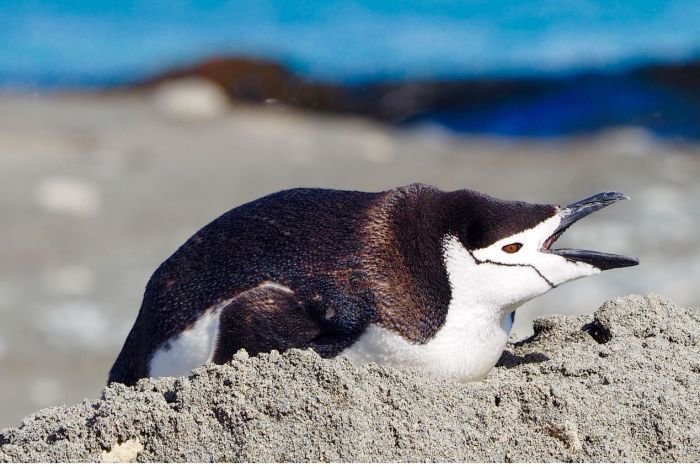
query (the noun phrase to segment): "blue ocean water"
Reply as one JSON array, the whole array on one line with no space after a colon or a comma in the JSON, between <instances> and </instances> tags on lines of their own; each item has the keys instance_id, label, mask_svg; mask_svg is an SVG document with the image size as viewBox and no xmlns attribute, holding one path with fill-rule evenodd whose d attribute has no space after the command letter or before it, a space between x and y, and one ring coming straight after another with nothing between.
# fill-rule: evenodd
<instances>
[{"instance_id":1,"label":"blue ocean water","mask_svg":"<svg viewBox=\"0 0 700 467\"><path fill-rule=\"evenodd\" d=\"M310 77L346 82L395 79L552 75L594 69L620 69L644 63L678 61L696 57L700 51L700 0L500 0L227 0L0 0L0 87L96 86L133 80L216 54L247 55L277 60Z\"/></svg>"}]
</instances>

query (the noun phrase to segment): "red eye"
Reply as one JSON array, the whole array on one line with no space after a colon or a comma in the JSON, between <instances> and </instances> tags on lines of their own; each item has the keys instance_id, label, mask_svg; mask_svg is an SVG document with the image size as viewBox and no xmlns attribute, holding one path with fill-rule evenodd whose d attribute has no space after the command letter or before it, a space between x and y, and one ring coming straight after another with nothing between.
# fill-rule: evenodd
<instances>
[{"instance_id":1,"label":"red eye","mask_svg":"<svg viewBox=\"0 0 700 467\"><path fill-rule=\"evenodd\" d=\"M517 252L521 249L523 245L520 243L512 243L514 244L509 244L502 247L502 250L507 253L512 254Z\"/></svg>"}]
</instances>

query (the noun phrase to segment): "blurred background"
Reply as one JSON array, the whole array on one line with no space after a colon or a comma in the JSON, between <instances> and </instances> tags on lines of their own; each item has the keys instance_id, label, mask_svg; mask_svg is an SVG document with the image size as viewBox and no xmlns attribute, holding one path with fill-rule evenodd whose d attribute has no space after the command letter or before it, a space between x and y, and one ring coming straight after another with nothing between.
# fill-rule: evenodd
<instances>
[{"instance_id":1,"label":"blurred background","mask_svg":"<svg viewBox=\"0 0 700 467\"><path fill-rule=\"evenodd\" d=\"M426 182L447 190L469 187L502 198L565 204L605 190L620 190L633 198L578 223L558 244L640 256L641 265L566 285L530 303L517 313L515 333L527 337L534 315L591 313L608 297L657 291L688 307L700 304L700 184L700 3L694 0L424 1L344 0L0 1L0 427L18 424L23 416L39 408L96 397L136 315L147 279L159 264L200 227L228 209L274 191L299 185L376 191L413 182Z\"/></svg>"}]
</instances>

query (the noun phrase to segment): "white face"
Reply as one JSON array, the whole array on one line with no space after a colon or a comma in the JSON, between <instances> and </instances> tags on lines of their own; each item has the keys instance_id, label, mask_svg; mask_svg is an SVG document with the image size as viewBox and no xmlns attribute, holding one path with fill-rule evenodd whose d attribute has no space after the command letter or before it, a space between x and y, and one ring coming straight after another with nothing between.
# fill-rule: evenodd
<instances>
[{"instance_id":1,"label":"white face","mask_svg":"<svg viewBox=\"0 0 700 467\"><path fill-rule=\"evenodd\" d=\"M451 277L460 277L460 287L468 288L472 300L486 306L496 306L504 311L512 310L533 298L543 294L555 287L567 282L601 272L601 270L587 263L571 261L559 255L548 252L542 248L547 239L552 236L560 224L562 216L558 213L532 228L500 240L490 246L469 252L455 237L447 238L445 245L445 255Z\"/></svg>"}]
</instances>

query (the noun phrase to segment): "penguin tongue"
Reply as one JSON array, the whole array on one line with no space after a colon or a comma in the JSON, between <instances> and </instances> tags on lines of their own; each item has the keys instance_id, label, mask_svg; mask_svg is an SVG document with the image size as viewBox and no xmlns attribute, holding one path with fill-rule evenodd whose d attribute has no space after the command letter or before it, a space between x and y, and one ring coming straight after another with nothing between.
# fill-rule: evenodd
<instances>
[{"instance_id":1,"label":"penguin tongue","mask_svg":"<svg viewBox=\"0 0 700 467\"><path fill-rule=\"evenodd\" d=\"M580 249L559 249L549 250L553 243L572 225L579 220L609 205L621 200L631 198L619 192L604 192L566 206L561 212L561 221L559 226L552 235L544 243L542 248L550 253L559 255L573 261L586 263L602 270L633 266L639 264L639 260L635 258L612 254Z\"/></svg>"},{"instance_id":2,"label":"penguin tongue","mask_svg":"<svg viewBox=\"0 0 700 467\"><path fill-rule=\"evenodd\" d=\"M560 230L558 230L551 236L546 240L545 241L542 248L545 250L549 250L552 244L556 242L561 235L563 234L566 229L567 228Z\"/></svg>"}]
</instances>

